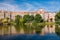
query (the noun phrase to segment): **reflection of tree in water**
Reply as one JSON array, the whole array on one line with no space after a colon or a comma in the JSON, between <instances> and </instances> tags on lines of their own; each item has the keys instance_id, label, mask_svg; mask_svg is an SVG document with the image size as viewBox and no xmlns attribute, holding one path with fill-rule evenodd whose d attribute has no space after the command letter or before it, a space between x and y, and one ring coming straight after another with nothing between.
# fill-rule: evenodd
<instances>
[{"instance_id":1,"label":"reflection of tree in water","mask_svg":"<svg viewBox=\"0 0 60 40\"><path fill-rule=\"evenodd\" d=\"M0 35L7 35L9 31L8 27L9 28L10 27L6 26L0 26Z\"/></svg>"},{"instance_id":2,"label":"reflection of tree in water","mask_svg":"<svg viewBox=\"0 0 60 40\"><path fill-rule=\"evenodd\" d=\"M45 26L45 24L43 23L39 23L39 25L37 25L36 29L36 33L39 34L43 31L42 30Z\"/></svg>"},{"instance_id":3,"label":"reflection of tree in water","mask_svg":"<svg viewBox=\"0 0 60 40\"><path fill-rule=\"evenodd\" d=\"M2 33L2 27L0 25L0 36Z\"/></svg>"},{"instance_id":4,"label":"reflection of tree in water","mask_svg":"<svg viewBox=\"0 0 60 40\"><path fill-rule=\"evenodd\" d=\"M11 32L9 31L10 29L9 28L11 24L11 22L9 22L8 18L7 20L5 19L1 20L0 21L0 34L3 35L7 35Z\"/></svg>"},{"instance_id":5,"label":"reflection of tree in water","mask_svg":"<svg viewBox=\"0 0 60 40\"><path fill-rule=\"evenodd\" d=\"M8 34L9 29L8 28L10 27L6 26L3 26L3 34L6 35Z\"/></svg>"},{"instance_id":6,"label":"reflection of tree in water","mask_svg":"<svg viewBox=\"0 0 60 40\"><path fill-rule=\"evenodd\" d=\"M60 36L60 28L57 24L55 30L56 34Z\"/></svg>"}]
</instances>

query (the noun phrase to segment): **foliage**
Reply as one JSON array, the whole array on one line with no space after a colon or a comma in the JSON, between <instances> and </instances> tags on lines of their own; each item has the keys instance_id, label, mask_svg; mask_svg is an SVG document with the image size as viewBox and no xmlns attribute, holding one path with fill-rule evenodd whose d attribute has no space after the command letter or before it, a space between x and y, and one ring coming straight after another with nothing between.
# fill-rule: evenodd
<instances>
[{"instance_id":1,"label":"foliage","mask_svg":"<svg viewBox=\"0 0 60 40\"><path fill-rule=\"evenodd\" d=\"M45 26L45 23L43 22L41 23L37 23L36 32L39 31L41 34L42 28L46 27Z\"/></svg>"},{"instance_id":2,"label":"foliage","mask_svg":"<svg viewBox=\"0 0 60 40\"><path fill-rule=\"evenodd\" d=\"M32 15L24 15L23 18L25 23L28 22L30 22L34 20L34 16Z\"/></svg>"},{"instance_id":3,"label":"foliage","mask_svg":"<svg viewBox=\"0 0 60 40\"><path fill-rule=\"evenodd\" d=\"M60 35L60 11L56 13L58 14L55 15L55 20L56 26L55 31L57 35Z\"/></svg>"},{"instance_id":4,"label":"foliage","mask_svg":"<svg viewBox=\"0 0 60 40\"><path fill-rule=\"evenodd\" d=\"M9 18L7 18L9 17L5 18L1 21L4 23L8 23L9 22Z\"/></svg>"},{"instance_id":5,"label":"foliage","mask_svg":"<svg viewBox=\"0 0 60 40\"><path fill-rule=\"evenodd\" d=\"M20 30L20 20L21 16L20 15L16 15L15 20L15 28L17 31L18 33Z\"/></svg>"},{"instance_id":6,"label":"foliage","mask_svg":"<svg viewBox=\"0 0 60 40\"><path fill-rule=\"evenodd\" d=\"M45 22L45 25L54 25L56 23L54 22Z\"/></svg>"},{"instance_id":7,"label":"foliage","mask_svg":"<svg viewBox=\"0 0 60 40\"><path fill-rule=\"evenodd\" d=\"M23 16L24 22L25 23L30 21L30 16L29 15L25 15Z\"/></svg>"},{"instance_id":8,"label":"foliage","mask_svg":"<svg viewBox=\"0 0 60 40\"><path fill-rule=\"evenodd\" d=\"M32 24L33 28L35 29L37 26L37 22L33 21Z\"/></svg>"},{"instance_id":9,"label":"foliage","mask_svg":"<svg viewBox=\"0 0 60 40\"><path fill-rule=\"evenodd\" d=\"M55 15L55 20L56 24L59 24L60 26L60 11L56 13L58 14Z\"/></svg>"},{"instance_id":10,"label":"foliage","mask_svg":"<svg viewBox=\"0 0 60 40\"><path fill-rule=\"evenodd\" d=\"M57 24L55 30L56 34L60 36L60 26L59 28Z\"/></svg>"},{"instance_id":11,"label":"foliage","mask_svg":"<svg viewBox=\"0 0 60 40\"><path fill-rule=\"evenodd\" d=\"M37 23L42 22L43 22L43 20L40 14L36 14L34 18L34 19Z\"/></svg>"},{"instance_id":12,"label":"foliage","mask_svg":"<svg viewBox=\"0 0 60 40\"><path fill-rule=\"evenodd\" d=\"M32 33L32 24L30 23L25 23L25 27L27 28L25 28L27 33Z\"/></svg>"},{"instance_id":13,"label":"foliage","mask_svg":"<svg viewBox=\"0 0 60 40\"><path fill-rule=\"evenodd\" d=\"M30 15L30 21L32 22L34 20L34 16L32 15Z\"/></svg>"},{"instance_id":14,"label":"foliage","mask_svg":"<svg viewBox=\"0 0 60 40\"><path fill-rule=\"evenodd\" d=\"M40 33L43 27L44 28L45 27L45 23L44 22L40 23L38 23L34 21L33 20L32 25L33 27L36 32L36 33Z\"/></svg>"}]
</instances>

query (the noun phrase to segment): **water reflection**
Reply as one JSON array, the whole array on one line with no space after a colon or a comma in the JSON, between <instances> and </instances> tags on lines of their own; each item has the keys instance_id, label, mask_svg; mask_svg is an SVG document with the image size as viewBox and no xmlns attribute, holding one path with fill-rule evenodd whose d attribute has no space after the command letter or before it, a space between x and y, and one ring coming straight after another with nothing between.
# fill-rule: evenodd
<instances>
[{"instance_id":1,"label":"water reflection","mask_svg":"<svg viewBox=\"0 0 60 40\"><path fill-rule=\"evenodd\" d=\"M40 28L37 28L36 30L32 26L29 27L28 26L25 26L24 27L20 29L20 32L18 34L36 34L37 33L37 34L43 34L44 36L45 32L44 32L45 30L42 30L42 29L44 29L43 27L41 30L36 31L37 29L40 29ZM0 35L12 35L15 34L16 36L17 32L14 26L12 26L10 25L10 26L7 25L7 26L0 26ZM60 28L59 27L55 27L55 32L57 35L60 35L60 31L59 30L60 30ZM47 31L47 30L46 30ZM48 31L49 32L49 31Z\"/></svg>"},{"instance_id":2,"label":"water reflection","mask_svg":"<svg viewBox=\"0 0 60 40\"><path fill-rule=\"evenodd\" d=\"M17 34L14 26L0 26L0 40L60 40L60 36L59 35L60 35L60 31L59 30L60 30L60 28L58 26L57 29L55 29L55 31L56 33L49 33L49 34L44 34L44 32L43 33L44 35L40 35L41 34L40 31L37 31L37 35L35 30L35 33L33 33L34 32L34 28L31 30L32 27L30 27L30 29L28 27L27 28L25 27L23 28L24 29L22 33L24 33L22 36L21 34ZM13 34L15 34L14 36ZM1 35L3 35L2 37ZM22 31L22 30L19 30ZM45 31L43 30L43 31ZM28 34L28 33L30 33Z\"/></svg>"},{"instance_id":3,"label":"water reflection","mask_svg":"<svg viewBox=\"0 0 60 40\"><path fill-rule=\"evenodd\" d=\"M0 26L0 35L8 35L10 32L9 26Z\"/></svg>"},{"instance_id":4,"label":"water reflection","mask_svg":"<svg viewBox=\"0 0 60 40\"><path fill-rule=\"evenodd\" d=\"M58 25L57 24L55 28L55 32L59 37L60 35L60 26Z\"/></svg>"}]
</instances>

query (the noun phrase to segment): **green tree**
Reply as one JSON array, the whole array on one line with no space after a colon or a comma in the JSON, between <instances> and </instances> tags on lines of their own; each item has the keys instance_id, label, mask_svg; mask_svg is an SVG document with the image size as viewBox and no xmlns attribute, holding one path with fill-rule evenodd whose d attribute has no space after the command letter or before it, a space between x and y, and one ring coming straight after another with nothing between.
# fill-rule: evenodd
<instances>
[{"instance_id":1,"label":"green tree","mask_svg":"<svg viewBox=\"0 0 60 40\"><path fill-rule=\"evenodd\" d=\"M24 22L25 23L30 21L30 15L25 15L23 16Z\"/></svg>"},{"instance_id":2,"label":"green tree","mask_svg":"<svg viewBox=\"0 0 60 40\"><path fill-rule=\"evenodd\" d=\"M59 32L60 28L60 11L56 13L58 14L55 15L55 20L56 26L55 31L59 36L60 34L60 30Z\"/></svg>"},{"instance_id":3,"label":"green tree","mask_svg":"<svg viewBox=\"0 0 60 40\"><path fill-rule=\"evenodd\" d=\"M36 14L34 18L34 20L38 23L43 22L42 18L40 14Z\"/></svg>"},{"instance_id":4,"label":"green tree","mask_svg":"<svg viewBox=\"0 0 60 40\"><path fill-rule=\"evenodd\" d=\"M20 15L16 15L15 18L15 28L18 33L20 32L20 24L21 26L20 21L21 16Z\"/></svg>"},{"instance_id":5,"label":"green tree","mask_svg":"<svg viewBox=\"0 0 60 40\"><path fill-rule=\"evenodd\" d=\"M60 25L60 11L56 13L58 14L55 15L55 22Z\"/></svg>"},{"instance_id":6,"label":"green tree","mask_svg":"<svg viewBox=\"0 0 60 40\"><path fill-rule=\"evenodd\" d=\"M33 30L35 30L36 33L40 33L43 27L44 27L43 24L44 22L40 14L36 14L34 18L34 21L32 22Z\"/></svg>"},{"instance_id":7,"label":"green tree","mask_svg":"<svg viewBox=\"0 0 60 40\"><path fill-rule=\"evenodd\" d=\"M24 27L25 33L31 33L32 29L32 26L31 26L33 19L34 21L34 16L32 15L24 15L23 17L25 26Z\"/></svg>"},{"instance_id":8,"label":"green tree","mask_svg":"<svg viewBox=\"0 0 60 40\"><path fill-rule=\"evenodd\" d=\"M34 19L34 16L32 15L30 15L30 21L31 23Z\"/></svg>"},{"instance_id":9,"label":"green tree","mask_svg":"<svg viewBox=\"0 0 60 40\"><path fill-rule=\"evenodd\" d=\"M34 16L32 15L24 15L23 18L25 23L28 22L32 22L34 20Z\"/></svg>"}]
</instances>

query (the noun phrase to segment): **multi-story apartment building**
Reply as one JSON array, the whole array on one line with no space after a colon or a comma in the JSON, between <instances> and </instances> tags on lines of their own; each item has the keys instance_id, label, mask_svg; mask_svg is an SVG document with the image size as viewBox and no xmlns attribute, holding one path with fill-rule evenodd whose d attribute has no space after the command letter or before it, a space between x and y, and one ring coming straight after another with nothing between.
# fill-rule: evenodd
<instances>
[{"instance_id":1,"label":"multi-story apartment building","mask_svg":"<svg viewBox=\"0 0 60 40\"><path fill-rule=\"evenodd\" d=\"M30 15L34 15L35 17L36 14L40 14L45 21L50 22L55 22L54 18L55 20L55 14L57 13L53 12L47 12L43 9L40 9L40 10L33 12L12 12L4 11L0 11L0 19L3 18L7 17L13 19L15 19L16 14L17 15L21 15L23 17L25 15L29 14ZM55 27L56 26L52 25L52 29L49 25L49 32L48 29L47 24L45 28L42 29L47 32L54 33L55 31Z\"/></svg>"}]
</instances>

